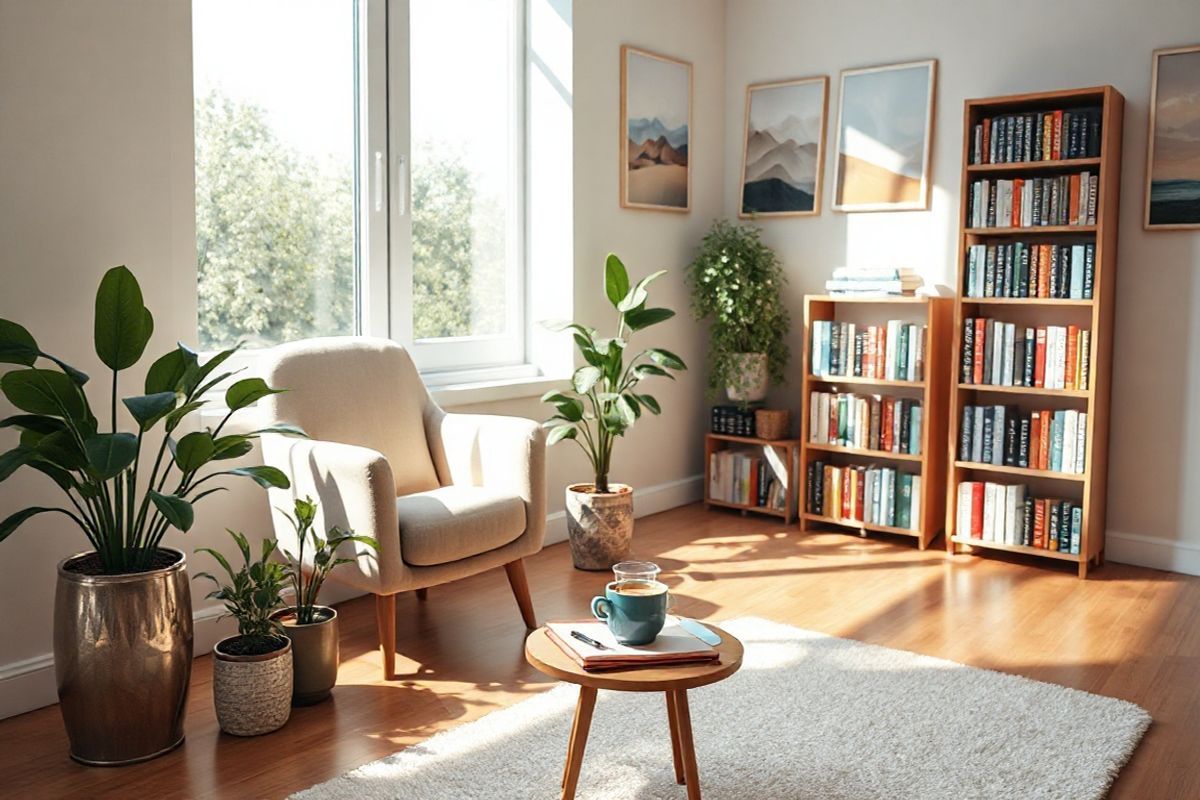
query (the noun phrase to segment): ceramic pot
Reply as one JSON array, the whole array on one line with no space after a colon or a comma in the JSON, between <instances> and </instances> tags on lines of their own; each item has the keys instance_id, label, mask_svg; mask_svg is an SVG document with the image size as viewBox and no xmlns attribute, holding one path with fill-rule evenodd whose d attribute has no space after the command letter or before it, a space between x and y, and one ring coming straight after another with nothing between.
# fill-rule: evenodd
<instances>
[{"instance_id":1,"label":"ceramic pot","mask_svg":"<svg viewBox=\"0 0 1200 800\"><path fill-rule=\"evenodd\" d=\"M224 732L239 736L255 736L271 732L283 726L290 716L293 687L293 662L292 643L288 639L285 647L265 654L253 655L232 655L225 648L240 636L225 638L215 646L213 652L213 691L218 723Z\"/></svg>"},{"instance_id":2,"label":"ceramic pot","mask_svg":"<svg viewBox=\"0 0 1200 800\"><path fill-rule=\"evenodd\" d=\"M740 402L758 402L764 400L767 394L768 384L767 355L758 353L743 353L734 356L738 378L735 385L727 386L726 393L731 401Z\"/></svg>"},{"instance_id":3,"label":"ceramic pot","mask_svg":"<svg viewBox=\"0 0 1200 800\"><path fill-rule=\"evenodd\" d=\"M54 659L60 709L68 735L71 757L82 764L115 766L143 761L167 753L184 740L183 723L193 655L193 615L184 553L161 547L157 555L158 567L145 572L95 576L78 570L98 560L94 553L81 553L59 563L54 611Z\"/></svg>"},{"instance_id":4,"label":"ceramic pot","mask_svg":"<svg viewBox=\"0 0 1200 800\"><path fill-rule=\"evenodd\" d=\"M580 483L566 487L566 510L570 547L575 568L583 570L609 570L613 564L626 559L629 555L633 530L633 492L630 486L622 484L610 484L608 493L597 493L592 483Z\"/></svg>"},{"instance_id":5,"label":"ceramic pot","mask_svg":"<svg viewBox=\"0 0 1200 800\"><path fill-rule=\"evenodd\" d=\"M295 609L287 609L272 616L283 626L285 633L292 641L293 673L292 705L299 706L315 704L328 698L337 680L339 661L338 617L335 609L323 606L315 606L316 621L308 624L297 624Z\"/></svg>"}]
</instances>

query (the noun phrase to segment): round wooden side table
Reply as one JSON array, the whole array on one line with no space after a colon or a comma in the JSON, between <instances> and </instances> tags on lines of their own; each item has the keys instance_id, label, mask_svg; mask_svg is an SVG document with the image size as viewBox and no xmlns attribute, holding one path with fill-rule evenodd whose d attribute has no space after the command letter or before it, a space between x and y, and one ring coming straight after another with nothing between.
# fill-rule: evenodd
<instances>
[{"instance_id":1,"label":"round wooden side table","mask_svg":"<svg viewBox=\"0 0 1200 800\"><path fill-rule=\"evenodd\" d=\"M561 799L568 800L574 798L598 689L632 692L661 692L665 693L676 781L686 786L688 800L700 800L701 796L687 696L688 690L717 682L731 675L741 667L744 647L735 637L713 625L705 624L722 639L716 647L721 656L718 661L709 663L587 672L550 639L544 627L530 634L526 641L525 654L529 663L540 671L558 680L578 685L580 689L563 775Z\"/></svg>"}]
</instances>

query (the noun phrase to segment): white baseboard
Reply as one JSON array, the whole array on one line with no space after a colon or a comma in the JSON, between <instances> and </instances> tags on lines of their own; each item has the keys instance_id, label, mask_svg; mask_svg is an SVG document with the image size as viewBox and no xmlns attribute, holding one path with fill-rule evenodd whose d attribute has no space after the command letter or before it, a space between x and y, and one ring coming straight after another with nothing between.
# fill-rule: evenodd
<instances>
[{"instance_id":1,"label":"white baseboard","mask_svg":"<svg viewBox=\"0 0 1200 800\"><path fill-rule=\"evenodd\" d=\"M52 654L48 653L0 666L0 720L56 703L57 695ZM702 497L703 475L697 475L653 486L635 489L634 496L635 517L640 517L699 501ZM218 641L237 632L234 621L222 616L224 607L214 606L198 610L194 616L194 652L197 656L207 654ZM565 511L556 511L547 516L546 545L567 541L567 533ZM331 583L321 597L326 602L335 603L357 596L362 592Z\"/></svg>"},{"instance_id":2,"label":"white baseboard","mask_svg":"<svg viewBox=\"0 0 1200 800\"><path fill-rule=\"evenodd\" d=\"M1189 575L1200 576L1200 545L1137 534L1109 530L1106 534L1105 547L1105 559L1110 561L1170 571Z\"/></svg>"}]
</instances>

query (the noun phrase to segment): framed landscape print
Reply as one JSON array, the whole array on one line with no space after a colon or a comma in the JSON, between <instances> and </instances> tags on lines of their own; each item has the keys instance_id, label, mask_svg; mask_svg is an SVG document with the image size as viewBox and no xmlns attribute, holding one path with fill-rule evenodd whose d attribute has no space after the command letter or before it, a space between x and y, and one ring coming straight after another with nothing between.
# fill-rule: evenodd
<instances>
[{"instance_id":1,"label":"framed landscape print","mask_svg":"<svg viewBox=\"0 0 1200 800\"><path fill-rule=\"evenodd\" d=\"M1146 201L1144 227L1148 230L1200 228L1200 45L1154 51L1147 156Z\"/></svg>"},{"instance_id":2,"label":"framed landscape print","mask_svg":"<svg viewBox=\"0 0 1200 800\"><path fill-rule=\"evenodd\" d=\"M930 159L937 61L929 60L885 66L842 71L838 119L833 204L834 210L847 212L866 211L924 210L929 208L930 180Z\"/></svg>"},{"instance_id":3,"label":"framed landscape print","mask_svg":"<svg viewBox=\"0 0 1200 800\"><path fill-rule=\"evenodd\" d=\"M743 147L740 217L806 216L819 214L822 185L829 79L820 77L749 85L747 89Z\"/></svg>"},{"instance_id":4,"label":"framed landscape print","mask_svg":"<svg viewBox=\"0 0 1200 800\"><path fill-rule=\"evenodd\" d=\"M688 212L690 208L690 154L692 67L690 63L627 46L621 46L621 92L620 125L621 134L620 203L625 208Z\"/></svg>"}]
</instances>

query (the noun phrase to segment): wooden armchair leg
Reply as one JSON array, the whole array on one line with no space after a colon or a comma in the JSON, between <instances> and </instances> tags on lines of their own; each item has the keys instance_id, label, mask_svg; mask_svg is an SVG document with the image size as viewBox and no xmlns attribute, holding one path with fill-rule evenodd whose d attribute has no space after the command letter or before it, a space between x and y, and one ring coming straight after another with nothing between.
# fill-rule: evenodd
<instances>
[{"instance_id":1,"label":"wooden armchair leg","mask_svg":"<svg viewBox=\"0 0 1200 800\"><path fill-rule=\"evenodd\" d=\"M377 624L383 660L383 671L385 680L392 680L395 676L396 636L396 594L390 595L376 595L376 606Z\"/></svg>"},{"instance_id":2,"label":"wooden armchair leg","mask_svg":"<svg viewBox=\"0 0 1200 800\"><path fill-rule=\"evenodd\" d=\"M428 589L426 588L420 588L416 590L416 596L418 600L423 601L427 599Z\"/></svg>"},{"instance_id":3,"label":"wooden armchair leg","mask_svg":"<svg viewBox=\"0 0 1200 800\"><path fill-rule=\"evenodd\" d=\"M522 559L505 564L506 573L526 627L532 630L538 627L527 579Z\"/></svg>"}]
</instances>

